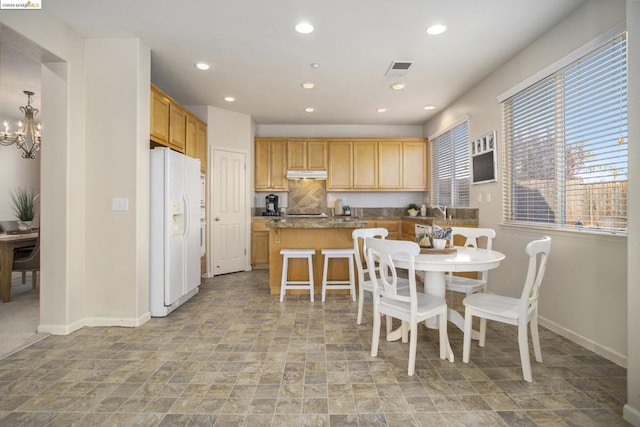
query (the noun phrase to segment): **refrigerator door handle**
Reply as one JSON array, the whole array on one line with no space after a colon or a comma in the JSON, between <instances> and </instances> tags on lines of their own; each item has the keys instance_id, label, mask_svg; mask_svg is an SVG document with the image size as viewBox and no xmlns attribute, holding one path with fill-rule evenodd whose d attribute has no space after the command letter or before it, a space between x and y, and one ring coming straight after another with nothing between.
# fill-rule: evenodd
<instances>
[{"instance_id":1,"label":"refrigerator door handle","mask_svg":"<svg viewBox=\"0 0 640 427\"><path fill-rule=\"evenodd\" d=\"M185 207L184 223L183 232L183 236L187 236L189 232L192 225L191 222L190 218L190 214L192 207L192 205L189 198L187 194L185 194L184 196L183 194L183 199Z\"/></svg>"}]
</instances>

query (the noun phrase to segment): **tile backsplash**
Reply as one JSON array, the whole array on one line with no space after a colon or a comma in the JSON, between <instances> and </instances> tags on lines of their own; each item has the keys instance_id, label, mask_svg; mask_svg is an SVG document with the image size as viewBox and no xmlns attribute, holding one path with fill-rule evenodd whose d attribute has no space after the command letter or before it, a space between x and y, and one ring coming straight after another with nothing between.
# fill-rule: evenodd
<instances>
[{"instance_id":1,"label":"tile backsplash","mask_svg":"<svg viewBox=\"0 0 640 427\"><path fill-rule=\"evenodd\" d=\"M302 180L290 180L289 184L288 203L287 212L291 213L310 214L323 213L327 211L326 181L320 180L313 180L306 179Z\"/></svg>"}]
</instances>

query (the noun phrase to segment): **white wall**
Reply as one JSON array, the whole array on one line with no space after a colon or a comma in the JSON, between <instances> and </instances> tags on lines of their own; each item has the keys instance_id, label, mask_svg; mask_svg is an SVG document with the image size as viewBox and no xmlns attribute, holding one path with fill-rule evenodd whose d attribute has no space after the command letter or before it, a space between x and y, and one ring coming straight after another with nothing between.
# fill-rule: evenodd
<instances>
[{"instance_id":1,"label":"white wall","mask_svg":"<svg viewBox=\"0 0 640 427\"><path fill-rule=\"evenodd\" d=\"M629 117L629 141L637 142L629 145L629 164L631 165L629 173L629 218L628 257L628 303L628 325L627 404L624 408L624 417L634 425L640 426L640 335L638 331L640 327L640 266L638 262L640 258L640 213L640 147L637 143L640 139L640 0L628 0L626 13L628 37L628 67L629 84L628 95Z\"/></svg>"},{"instance_id":2,"label":"white wall","mask_svg":"<svg viewBox=\"0 0 640 427\"><path fill-rule=\"evenodd\" d=\"M507 260L490 275L490 291L519 297L524 278L527 260L524 253L526 243L545 234L552 236L552 253L541 295L540 306L541 323L622 365L627 364L627 315L626 311L627 255L627 238L618 236L605 236L501 226L501 182L471 186L471 205L480 209L480 226L495 228L498 234L493 248L506 254ZM500 106L496 100L497 96L603 33L625 22L625 1L621 0L604 2L595 0L588 3L462 96L424 127L425 136L430 136L466 115L470 115L470 136L472 140L491 130L498 131L498 148L501 143L501 129ZM486 203L488 193L492 202ZM483 202L478 202L481 193Z\"/></svg>"},{"instance_id":3,"label":"white wall","mask_svg":"<svg viewBox=\"0 0 640 427\"><path fill-rule=\"evenodd\" d=\"M62 61L42 65L42 106L43 144L41 150L41 251L40 332L67 333L82 326L82 297L86 281L85 272L84 238L86 217L84 183L85 112L84 81L84 42L63 23L43 9L37 13L30 11L4 11L0 16L0 21L29 40L57 56Z\"/></svg>"},{"instance_id":4,"label":"white wall","mask_svg":"<svg viewBox=\"0 0 640 427\"><path fill-rule=\"evenodd\" d=\"M45 10L35 11L3 11L0 21L23 36L25 41L49 52L45 57L58 59L42 65L42 87L43 143L41 155L41 222L42 232L40 311L39 331L65 335L87 324L133 324L144 321L144 313L148 308L148 196L149 52L135 40L105 41L94 40L87 43L54 15ZM109 210L111 197L129 197L130 212L117 215ZM101 57L85 52L85 46L96 47L105 57Z\"/></svg>"},{"instance_id":5,"label":"white wall","mask_svg":"<svg viewBox=\"0 0 640 427\"><path fill-rule=\"evenodd\" d=\"M87 104L87 178L86 182L87 228L86 254L87 258L87 276L91 278L85 294L86 325L104 325L137 326L149 318L148 268L149 168L150 51L136 39L91 39L86 41ZM129 205L128 211L112 211L112 198L127 198Z\"/></svg>"}]
</instances>

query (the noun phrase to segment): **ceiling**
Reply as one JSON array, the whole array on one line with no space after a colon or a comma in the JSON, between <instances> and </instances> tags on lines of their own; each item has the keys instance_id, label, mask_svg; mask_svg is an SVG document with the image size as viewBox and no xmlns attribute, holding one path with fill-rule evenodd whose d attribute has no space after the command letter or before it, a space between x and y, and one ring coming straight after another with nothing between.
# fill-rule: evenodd
<instances>
[{"instance_id":1,"label":"ceiling","mask_svg":"<svg viewBox=\"0 0 640 427\"><path fill-rule=\"evenodd\" d=\"M43 8L52 11L84 37L138 37L151 49L152 81L181 103L187 105L208 105L251 115L258 124L375 124L420 125L443 109L464 92L581 5L585 0L314 0L186 0L50 0L43 3ZM393 77L385 75L393 60L413 62L405 76ZM438 22L449 29L443 34L431 37L424 32L427 27ZM299 21L307 21L316 28L311 34L299 34L293 28ZM193 66L196 61L206 61L213 67L208 71L200 71ZM389 87L396 82L406 83L405 89L396 92ZM302 82L315 82L315 88L308 90L301 87ZM224 96L235 96L236 102L224 102ZM305 107L315 107L314 113L304 112ZM435 105L435 110L424 110L425 105ZM385 113L376 112L377 108L387 108Z\"/></svg>"}]
</instances>

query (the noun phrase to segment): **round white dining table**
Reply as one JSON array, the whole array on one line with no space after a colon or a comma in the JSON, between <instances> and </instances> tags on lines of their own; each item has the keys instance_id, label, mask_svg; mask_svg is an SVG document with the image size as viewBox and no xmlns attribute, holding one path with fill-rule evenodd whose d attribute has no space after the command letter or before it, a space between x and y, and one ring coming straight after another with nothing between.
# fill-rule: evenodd
<instances>
[{"instance_id":1,"label":"round white dining table","mask_svg":"<svg viewBox=\"0 0 640 427\"><path fill-rule=\"evenodd\" d=\"M482 271L497 268L505 257L501 252L479 248L465 247L457 247L455 252L443 254L435 253L422 253L416 256L414 262L416 272L419 271L424 272L424 292L435 296L444 297L446 292L445 276L446 272L467 272ZM462 315L449 307L448 314L448 321L454 323L459 329L464 330L464 319ZM397 268L408 268L408 262L406 258L398 257L393 259ZM426 327L437 328L437 319L430 319L424 322ZM388 341L400 338L399 331L387 336ZM454 359L449 345L450 359ZM478 339L476 332L474 339Z\"/></svg>"}]
</instances>

